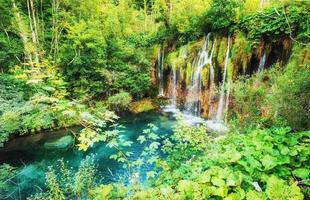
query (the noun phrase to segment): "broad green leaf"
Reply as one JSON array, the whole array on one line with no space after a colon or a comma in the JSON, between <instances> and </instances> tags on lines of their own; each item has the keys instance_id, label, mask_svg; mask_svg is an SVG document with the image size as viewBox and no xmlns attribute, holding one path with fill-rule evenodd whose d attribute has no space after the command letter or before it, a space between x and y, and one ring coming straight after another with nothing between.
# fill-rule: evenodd
<instances>
[{"instance_id":1,"label":"broad green leaf","mask_svg":"<svg viewBox=\"0 0 310 200\"><path fill-rule=\"evenodd\" d=\"M211 180L212 184L216 186L222 187L226 185L225 181L224 180L217 177L212 177Z\"/></svg>"},{"instance_id":2,"label":"broad green leaf","mask_svg":"<svg viewBox=\"0 0 310 200\"><path fill-rule=\"evenodd\" d=\"M297 169L293 171L293 174L298 177L304 179L305 179L309 178L310 170L310 169L304 168L299 168L301 169Z\"/></svg>"},{"instance_id":3,"label":"broad green leaf","mask_svg":"<svg viewBox=\"0 0 310 200\"><path fill-rule=\"evenodd\" d=\"M269 170L273 168L277 165L277 161L276 158L273 157L269 155L265 155L261 160L262 163L265 168L265 170Z\"/></svg>"}]
</instances>

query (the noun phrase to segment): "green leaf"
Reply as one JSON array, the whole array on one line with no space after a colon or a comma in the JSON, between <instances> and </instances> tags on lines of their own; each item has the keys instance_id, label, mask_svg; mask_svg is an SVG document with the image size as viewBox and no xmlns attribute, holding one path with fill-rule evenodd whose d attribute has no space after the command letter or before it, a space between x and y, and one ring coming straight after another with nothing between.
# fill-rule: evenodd
<instances>
[{"instance_id":1,"label":"green leaf","mask_svg":"<svg viewBox=\"0 0 310 200\"><path fill-rule=\"evenodd\" d=\"M287 155L290 151L288 147L286 146L282 146L280 150L281 154L283 155Z\"/></svg>"},{"instance_id":2,"label":"green leaf","mask_svg":"<svg viewBox=\"0 0 310 200\"><path fill-rule=\"evenodd\" d=\"M235 162L239 160L240 160L241 156L242 155L238 152L232 152L234 153L230 154L230 159L231 157L230 162Z\"/></svg>"},{"instance_id":3,"label":"green leaf","mask_svg":"<svg viewBox=\"0 0 310 200\"><path fill-rule=\"evenodd\" d=\"M208 171L205 171L199 178L199 183L206 183L210 182L211 178L210 172L209 174Z\"/></svg>"},{"instance_id":4,"label":"green leaf","mask_svg":"<svg viewBox=\"0 0 310 200\"><path fill-rule=\"evenodd\" d=\"M269 155L264 156L261 160L260 160L265 168L265 170L269 170L275 167L276 165L277 167L277 159Z\"/></svg>"},{"instance_id":5,"label":"green leaf","mask_svg":"<svg viewBox=\"0 0 310 200\"><path fill-rule=\"evenodd\" d=\"M112 193L113 187L110 183L109 185L103 185L101 186L100 197L103 199L109 199L110 195L111 191Z\"/></svg>"},{"instance_id":6,"label":"green leaf","mask_svg":"<svg viewBox=\"0 0 310 200\"><path fill-rule=\"evenodd\" d=\"M158 148L160 144L161 143L156 142L152 142L150 145L151 150L152 149L156 149L154 150L158 149Z\"/></svg>"},{"instance_id":7,"label":"green leaf","mask_svg":"<svg viewBox=\"0 0 310 200\"><path fill-rule=\"evenodd\" d=\"M156 174L156 172L154 171L151 171L147 172L147 179L152 178L154 178Z\"/></svg>"},{"instance_id":8,"label":"green leaf","mask_svg":"<svg viewBox=\"0 0 310 200\"><path fill-rule=\"evenodd\" d=\"M140 135L137 139L137 141L141 142L139 143L141 144L146 141L146 139L144 135Z\"/></svg>"},{"instance_id":9,"label":"green leaf","mask_svg":"<svg viewBox=\"0 0 310 200\"><path fill-rule=\"evenodd\" d=\"M225 186L226 184L224 180L217 177L212 177L211 181L213 185L221 187Z\"/></svg>"},{"instance_id":10,"label":"green leaf","mask_svg":"<svg viewBox=\"0 0 310 200\"><path fill-rule=\"evenodd\" d=\"M293 174L298 177L303 179L307 179L309 177L310 171L309 169L303 168L299 168L301 169L297 169L293 171Z\"/></svg>"}]
</instances>

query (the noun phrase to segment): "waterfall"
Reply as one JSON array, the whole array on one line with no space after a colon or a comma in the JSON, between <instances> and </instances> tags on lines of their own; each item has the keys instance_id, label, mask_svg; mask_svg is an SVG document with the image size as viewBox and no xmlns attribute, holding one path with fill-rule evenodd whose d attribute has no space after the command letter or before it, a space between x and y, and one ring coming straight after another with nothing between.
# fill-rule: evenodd
<instances>
[{"instance_id":1,"label":"waterfall","mask_svg":"<svg viewBox=\"0 0 310 200\"><path fill-rule=\"evenodd\" d=\"M170 77L171 77L170 81L169 92L170 104L166 106L165 106L163 110L166 112L172 113L176 113L180 111L178 109L177 106L177 91L178 81L177 77L178 69L176 63L173 63L171 68L171 72ZM183 55L182 55L184 62L187 58L187 46L186 46L183 52Z\"/></svg>"},{"instance_id":2,"label":"waterfall","mask_svg":"<svg viewBox=\"0 0 310 200\"><path fill-rule=\"evenodd\" d=\"M209 88L209 111L208 116L210 117L212 115L213 111L213 107L214 91L215 86L214 79L214 67L212 63L212 58L215 42L216 44L216 38L213 43L213 45L210 58L209 73L209 83L210 81Z\"/></svg>"},{"instance_id":3,"label":"waterfall","mask_svg":"<svg viewBox=\"0 0 310 200\"><path fill-rule=\"evenodd\" d=\"M224 66L223 79L221 87L221 91L219 101L217 113L216 118L217 121L221 121L222 120L223 110L224 102L225 92L226 80L227 72L228 62L230 50L230 36L228 36L227 46L226 53L225 62Z\"/></svg>"},{"instance_id":4,"label":"waterfall","mask_svg":"<svg viewBox=\"0 0 310 200\"><path fill-rule=\"evenodd\" d=\"M175 68L173 66L172 69L172 73L171 88L170 97L171 101L171 105L174 109L175 108L177 107L177 88L176 90L177 84L177 72Z\"/></svg>"},{"instance_id":5,"label":"waterfall","mask_svg":"<svg viewBox=\"0 0 310 200\"><path fill-rule=\"evenodd\" d=\"M158 59L157 70L158 80L159 92L158 96L164 96L164 80L163 73L164 57L164 52L163 47L161 47L158 54Z\"/></svg>"},{"instance_id":6,"label":"waterfall","mask_svg":"<svg viewBox=\"0 0 310 200\"><path fill-rule=\"evenodd\" d=\"M227 114L229 106L229 102L230 90L231 85L230 80L228 80L227 87L226 101L225 104L226 102L225 107L225 111L224 109L225 117L224 116L225 120L226 121Z\"/></svg>"},{"instance_id":7,"label":"waterfall","mask_svg":"<svg viewBox=\"0 0 310 200\"><path fill-rule=\"evenodd\" d=\"M176 113L180 110L177 109L177 86L178 82L177 77L177 69L173 66L171 70L171 78L170 82L169 91L170 104L165 106L163 109L164 112L175 113Z\"/></svg>"},{"instance_id":8,"label":"waterfall","mask_svg":"<svg viewBox=\"0 0 310 200\"><path fill-rule=\"evenodd\" d=\"M257 73L258 71L258 73L263 71L265 66L266 60L266 51L264 51L264 53L260 60L259 65Z\"/></svg>"},{"instance_id":9,"label":"waterfall","mask_svg":"<svg viewBox=\"0 0 310 200\"><path fill-rule=\"evenodd\" d=\"M212 56L214 48L214 42L212 48L210 56L208 50L208 49L210 41L210 33L209 33L206 38L202 47L202 48L199 53L193 64L194 67L195 65L195 70L192 77L191 83L188 90L188 94L186 100L185 109L188 114L195 116L200 116L201 108L200 102L201 90L201 72L203 67L207 64L213 65L211 64Z\"/></svg>"}]
</instances>

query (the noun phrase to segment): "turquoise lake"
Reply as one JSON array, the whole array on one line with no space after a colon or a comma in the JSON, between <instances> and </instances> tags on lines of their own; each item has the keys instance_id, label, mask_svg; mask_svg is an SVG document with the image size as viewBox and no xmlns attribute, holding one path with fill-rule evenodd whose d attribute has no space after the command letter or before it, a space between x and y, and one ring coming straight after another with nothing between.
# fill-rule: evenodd
<instances>
[{"instance_id":1,"label":"turquoise lake","mask_svg":"<svg viewBox=\"0 0 310 200\"><path fill-rule=\"evenodd\" d=\"M59 160L63 159L67 167L77 170L82 160L91 155L94 159L94 163L96 167L96 181L103 183L109 183L118 181L121 178L125 178L130 176L128 169L123 169L122 164L108 158L115 152L111 149L107 148L105 143L98 143L86 152L78 151L76 147L64 149L47 149L43 147L46 142L51 142L57 138L57 135L47 139L41 139L37 142L27 146L27 148L22 150L17 150L6 152L0 152L0 162L10 164L16 167L18 172L18 175L12 179L12 188L9 190L11 194L12 199L23 199L42 190L45 190L45 174L47 171L49 166L53 166L56 169L59 164ZM162 134L169 135L171 134L176 123L176 121L174 117L168 114L159 112L150 112L142 114L126 116L120 119L119 124L123 126L122 130L127 140L134 142L127 150L133 152L133 155L128 158L131 160L136 160L143 150L144 146L139 143L136 139L140 136L149 123L151 123L158 127L157 133L160 135ZM149 166L142 168L139 174L142 174L139 181L144 181L145 177L143 177L144 172L149 170L153 166Z\"/></svg>"}]
</instances>

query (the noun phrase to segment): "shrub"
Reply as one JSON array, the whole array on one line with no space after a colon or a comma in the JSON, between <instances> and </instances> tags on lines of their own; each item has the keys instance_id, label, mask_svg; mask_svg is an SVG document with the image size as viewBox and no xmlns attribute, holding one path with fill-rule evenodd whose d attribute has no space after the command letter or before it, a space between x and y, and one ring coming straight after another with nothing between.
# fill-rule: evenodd
<instances>
[{"instance_id":1,"label":"shrub","mask_svg":"<svg viewBox=\"0 0 310 200\"><path fill-rule=\"evenodd\" d=\"M273 115L277 118L282 118L286 121L288 125L295 129L304 130L309 130L310 128L310 83L309 79L310 75L310 62L308 58L307 60L307 55L309 55L310 48L302 49L298 49L299 47L294 48L294 54L290 62L287 66L282 75L276 77L275 84L272 89L272 92L269 96L268 100L269 108L272 112Z\"/></svg>"},{"instance_id":2,"label":"shrub","mask_svg":"<svg viewBox=\"0 0 310 200\"><path fill-rule=\"evenodd\" d=\"M130 104L132 100L132 98L130 94L126 92L121 92L116 94L112 96L110 96L107 100L107 104L109 108L117 112L125 111L129 109Z\"/></svg>"}]
</instances>

